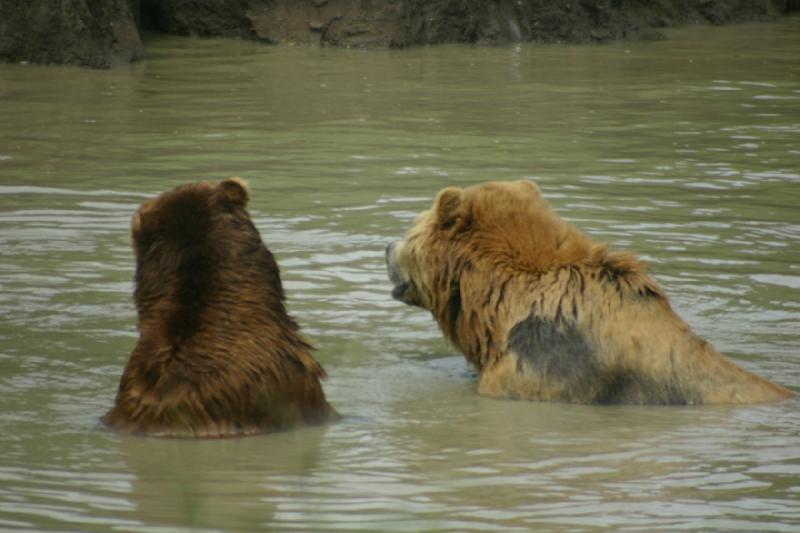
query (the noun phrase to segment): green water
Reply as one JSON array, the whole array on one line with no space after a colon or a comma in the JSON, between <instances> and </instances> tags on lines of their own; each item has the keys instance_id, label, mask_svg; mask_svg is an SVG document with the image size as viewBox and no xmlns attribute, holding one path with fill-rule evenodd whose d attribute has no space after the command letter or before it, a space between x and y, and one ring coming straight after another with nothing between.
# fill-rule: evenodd
<instances>
[{"instance_id":1,"label":"green water","mask_svg":"<svg viewBox=\"0 0 800 533\"><path fill-rule=\"evenodd\" d=\"M800 17L773 24L675 30L669 41L589 47L527 45L495 48L448 46L396 51L358 51L261 46L248 42L152 37L146 62L106 72L56 67L0 65L0 529L89 531L262 530L625 530L797 531L800 525L800 402L742 408L658 408L574 406L491 400L477 397L475 376L425 313L391 301L383 263L383 245L399 237L440 188L495 179L535 178L557 211L599 240L641 253L685 320L741 365L798 391L800 369ZM282 269L292 313L319 347L316 354L330 375L325 391L345 420L327 427L236 440L195 442L136 438L106 432L96 420L110 407L124 363L136 340L128 224L141 200L186 181L223 178L244 175L252 184L251 214Z\"/></svg>"}]
</instances>

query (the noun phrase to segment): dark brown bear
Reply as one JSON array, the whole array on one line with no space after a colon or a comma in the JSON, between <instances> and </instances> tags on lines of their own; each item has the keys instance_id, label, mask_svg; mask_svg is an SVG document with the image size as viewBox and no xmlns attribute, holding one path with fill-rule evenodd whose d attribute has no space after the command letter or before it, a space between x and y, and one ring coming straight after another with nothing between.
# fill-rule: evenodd
<instances>
[{"instance_id":1,"label":"dark brown bear","mask_svg":"<svg viewBox=\"0 0 800 533\"><path fill-rule=\"evenodd\" d=\"M278 266L251 221L246 208L249 194L246 182L233 177L224 181L184 185L143 203L132 219L132 242L136 258L135 299L137 305L139 338L121 379L115 405L102 419L111 428L131 433L183 437L223 437L264 433L305 424L317 424L336 416L325 397L320 381L326 374L310 353L311 347L301 335L297 323L287 314Z\"/></svg>"}]
</instances>

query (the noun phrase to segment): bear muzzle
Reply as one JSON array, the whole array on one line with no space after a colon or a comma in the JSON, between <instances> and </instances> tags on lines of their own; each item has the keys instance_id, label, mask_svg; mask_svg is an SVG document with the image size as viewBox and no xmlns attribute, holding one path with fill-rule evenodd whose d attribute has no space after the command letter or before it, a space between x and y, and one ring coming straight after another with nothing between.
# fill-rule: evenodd
<instances>
[{"instance_id":1,"label":"bear muzzle","mask_svg":"<svg viewBox=\"0 0 800 533\"><path fill-rule=\"evenodd\" d=\"M402 271L399 262L399 254L403 247L403 241L395 241L387 245L385 252L387 271L389 279L393 285L392 293L392 297L397 300L408 303L406 297L410 287L410 282Z\"/></svg>"}]
</instances>

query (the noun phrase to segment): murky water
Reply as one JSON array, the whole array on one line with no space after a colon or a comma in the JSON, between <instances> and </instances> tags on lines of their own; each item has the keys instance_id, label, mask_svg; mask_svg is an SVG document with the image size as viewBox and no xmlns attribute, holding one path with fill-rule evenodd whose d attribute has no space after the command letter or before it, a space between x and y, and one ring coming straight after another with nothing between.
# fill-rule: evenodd
<instances>
[{"instance_id":1,"label":"murky water","mask_svg":"<svg viewBox=\"0 0 800 533\"><path fill-rule=\"evenodd\" d=\"M391 301L383 266L383 243L400 235L441 186L534 177L558 212L600 240L642 253L680 312L701 335L746 367L798 391L800 367L800 17L775 24L677 30L670 41L603 46L437 47L398 52L264 47L252 43L155 37L148 42L148 61L107 73L56 67L0 65L0 529L168 531L233 530L631 530L797 531L800 525L800 402L741 408L594 407L491 400L477 397L475 376L424 313ZM235 440L203 442L132 438L104 431L96 420L111 405L120 373L136 338L132 290L133 260L127 234L130 216L141 200L185 181L220 178L236 174L251 180L251 210L257 226L281 265L292 312L319 346L317 356L331 374L325 390L345 420L329 427Z\"/></svg>"}]
</instances>

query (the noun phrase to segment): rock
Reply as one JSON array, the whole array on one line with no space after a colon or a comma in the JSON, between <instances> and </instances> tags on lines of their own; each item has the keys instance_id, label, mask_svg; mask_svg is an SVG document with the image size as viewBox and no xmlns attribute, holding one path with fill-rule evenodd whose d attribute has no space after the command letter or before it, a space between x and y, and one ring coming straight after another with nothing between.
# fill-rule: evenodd
<instances>
[{"instance_id":1,"label":"rock","mask_svg":"<svg viewBox=\"0 0 800 533\"><path fill-rule=\"evenodd\" d=\"M249 21L252 34L257 39L273 43L295 43L343 46L375 47L402 46L402 32L400 12L400 2L389 0L327 0L323 2L307 2L292 0L271 0L267 3L257 0L248 3L246 14Z\"/></svg>"},{"instance_id":2,"label":"rock","mask_svg":"<svg viewBox=\"0 0 800 533\"><path fill-rule=\"evenodd\" d=\"M97 68L108 68L117 64L126 63L143 57L143 49L133 12L138 9L138 0L74 0L67 2L54 2L50 0L0 0L0 60L15 62L53 63L79 65Z\"/></svg>"},{"instance_id":3,"label":"rock","mask_svg":"<svg viewBox=\"0 0 800 533\"><path fill-rule=\"evenodd\" d=\"M309 22L309 29L313 32L321 32L324 28L324 24L318 19L314 19Z\"/></svg>"},{"instance_id":4,"label":"rock","mask_svg":"<svg viewBox=\"0 0 800 533\"><path fill-rule=\"evenodd\" d=\"M172 34L208 37L253 38L254 34L251 22L247 16L247 8L250 4L257 5L265 2L242 0L142 0L142 17L145 28Z\"/></svg>"},{"instance_id":5,"label":"rock","mask_svg":"<svg viewBox=\"0 0 800 533\"><path fill-rule=\"evenodd\" d=\"M516 41L585 43L592 42L605 42L622 39L653 38L653 28L686 24L695 21L715 24L774 19L786 10L787 0L707 0L702 4L694 0L655 0L649 3L636 0L575 0L568 2L553 0L498 0L491 2L464 0L403 0L403 42L407 45L459 42L498 44Z\"/></svg>"}]
</instances>

